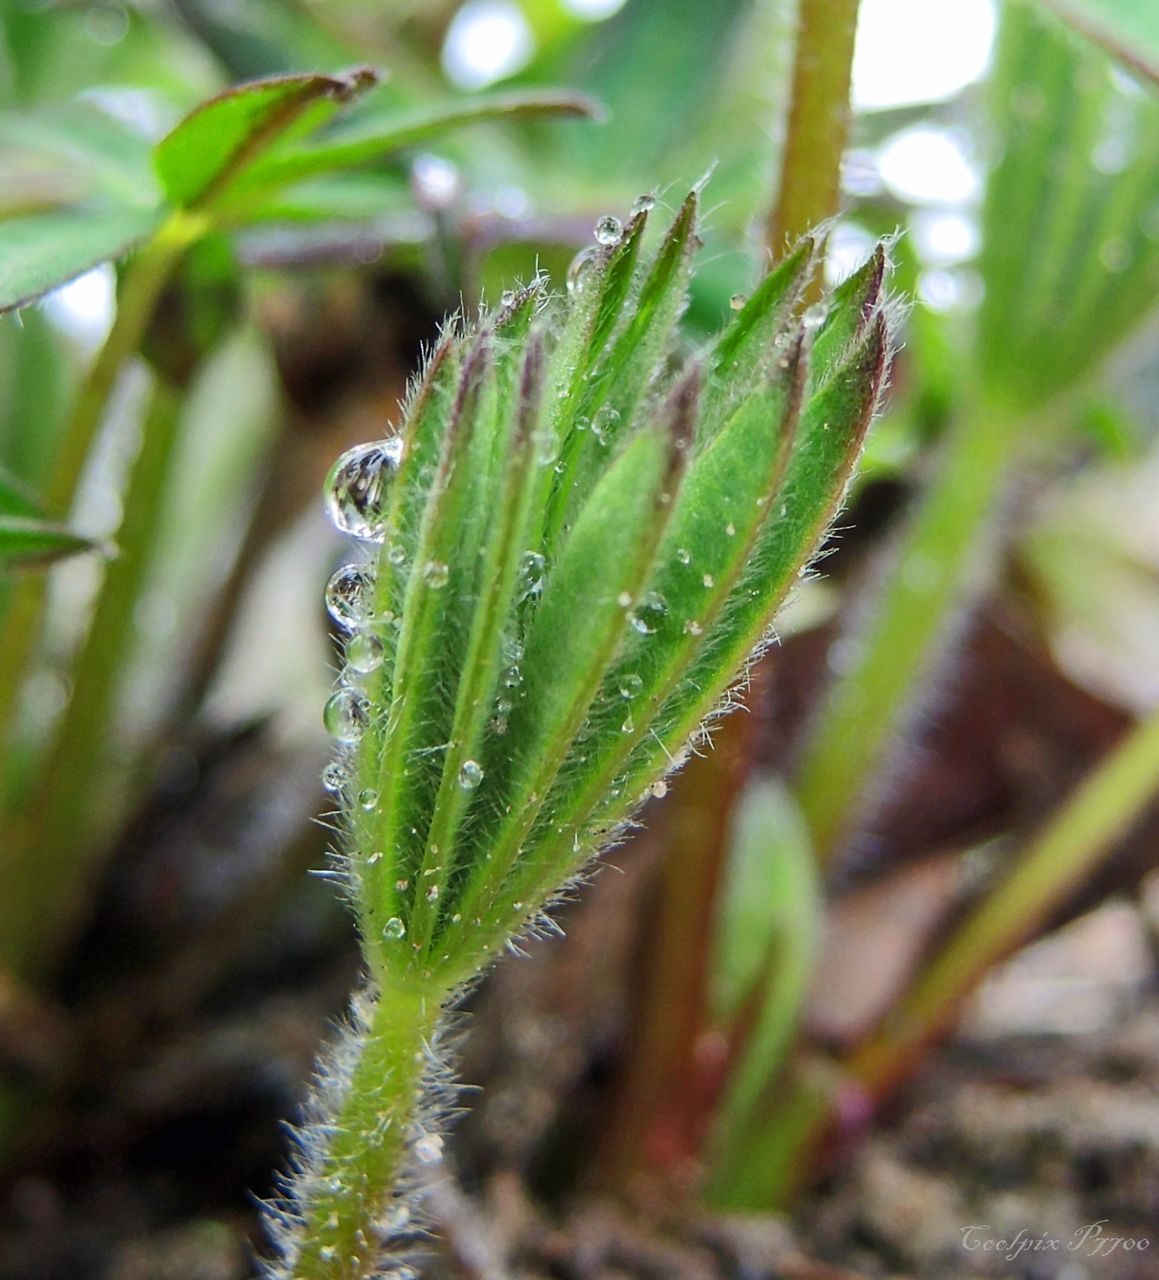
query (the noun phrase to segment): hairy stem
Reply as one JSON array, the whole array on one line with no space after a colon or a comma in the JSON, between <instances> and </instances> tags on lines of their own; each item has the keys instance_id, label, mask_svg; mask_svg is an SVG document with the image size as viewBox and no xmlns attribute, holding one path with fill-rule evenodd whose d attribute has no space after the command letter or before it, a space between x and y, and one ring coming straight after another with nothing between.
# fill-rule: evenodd
<instances>
[{"instance_id":1,"label":"hairy stem","mask_svg":"<svg viewBox=\"0 0 1159 1280\"><path fill-rule=\"evenodd\" d=\"M423 1150L415 1154L416 1133L430 1068L430 1050L443 1009L443 991L402 977L387 980L375 994L367 1026L354 1028L357 1057L346 1080L336 1082L342 1093L332 1114L328 1096L320 1099L327 1112L316 1128L304 1130L302 1155L305 1168L295 1187L303 1221L292 1231L283 1270L273 1272L298 1280L360 1280L381 1274L382 1255L393 1233L406 1224L406 1213L392 1223L392 1209L408 1204L399 1192L412 1161L422 1162ZM316 1138L321 1150L311 1150Z\"/></svg>"}]
</instances>

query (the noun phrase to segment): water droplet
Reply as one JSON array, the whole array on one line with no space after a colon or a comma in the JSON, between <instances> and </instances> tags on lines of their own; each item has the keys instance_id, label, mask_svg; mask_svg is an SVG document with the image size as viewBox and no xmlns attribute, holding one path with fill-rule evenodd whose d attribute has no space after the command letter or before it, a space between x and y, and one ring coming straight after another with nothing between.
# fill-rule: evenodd
<instances>
[{"instance_id":1,"label":"water droplet","mask_svg":"<svg viewBox=\"0 0 1159 1280\"><path fill-rule=\"evenodd\" d=\"M649 592L643 596L636 606L631 618L631 625L638 633L646 635L655 633L667 615L667 603L658 592Z\"/></svg>"},{"instance_id":2,"label":"water droplet","mask_svg":"<svg viewBox=\"0 0 1159 1280\"><path fill-rule=\"evenodd\" d=\"M397 1232L406 1228L410 1221L411 1213L409 1206L406 1202L400 1201L390 1208L384 1216L384 1224L389 1232Z\"/></svg>"},{"instance_id":3,"label":"water droplet","mask_svg":"<svg viewBox=\"0 0 1159 1280\"><path fill-rule=\"evenodd\" d=\"M387 552L387 558L391 564L397 568L404 565L407 558L405 549L401 544L396 542L391 545Z\"/></svg>"},{"instance_id":4,"label":"water droplet","mask_svg":"<svg viewBox=\"0 0 1159 1280\"><path fill-rule=\"evenodd\" d=\"M688 565L691 560L691 553L685 548L678 548L676 551L676 557L679 562L684 565Z\"/></svg>"},{"instance_id":5,"label":"water droplet","mask_svg":"<svg viewBox=\"0 0 1159 1280\"><path fill-rule=\"evenodd\" d=\"M442 1158L443 1144L443 1138L436 1134L426 1134L416 1140L414 1148L415 1154L420 1163L431 1164L438 1162Z\"/></svg>"},{"instance_id":6,"label":"water droplet","mask_svg":"<svg viewBox=\"0 0 1159 1280\"><path fill-rule=\"evenodd\" d=\"M396 880L394 888L400 893L404 893L410 888L410 880L405 878L403 879Z\"/></svg>"},{"instance_id":7,"label":"water droplet","mask_svg":"<svg viewBox=\"0 0 1159 1280\"><path fill-rule=\"evenodd\" d=\"M322 784L325 791L331 794L337 794L342 790L347 780L347 771L343 763L339 761L334 761L327 765L322 774Z\"/></svg>"},{"instance_id":8,"label":"water droplet","mask_svg":"<svg viewBox=\"0 0 1159 1280\"><path fill-rule=\"evenodd\" d=\"M359 792L358 798L358 802L361 808L366 811L372 811L376 808L378 801L378 792L372 788L366 788Z\"/></svg>"},{"instance_id":9,"label":"water droplet","mask_svg":"<svg viewBox=\"0 0 1159 1280\"><path fill-rule=\"evenodd\" d=\"M462 788L470 790L478 787L484 777L484 772L480 764L476 761L470 759L463 762L458 775L459 784Z\"/></svg>"},{"instance_id":10,"label":"water droplet","mask_svg":"<svg viewBox=\"0 0 1159 1280\"><path fill-rule=\"evenodd\" d=\"M714 576L707 573L703 575L702 581L704 588L712 588L715 584Z\"/></svg>"},{"instance_id":11,"label":"water droplet","mask_svg":"<svg viewBox=\"0 0 1159 1280\"><path fill-rule=\"evenodd\" d=\"M510 307L517 301L518 295L517 291L509 289L502 292L500 300L502 307Z\"/></svg>"},{"instance_id":12,"label":"water droplet","mask_svg":"<svg viewBox=\"0 0 1159 1280\"><path fill-rule=\"evenodd\" d=\"M605 446L608 442L609 438L620 418L619 410L605 406L596 415L591 424L592 433L598 443Z\"/></svg>"},{"instance_id":13,"label":"water droplet","mask_svg":"<svg viewBox=\"0 0 1159 1280\"><path fill-rule=\"evenodd\" d=\"M381 666L384 655L383 641L375 634L363 630L354 634L347 643L345 653L347 664L356 672L366 675Z\"/></svg>"},{"instance_id":14,"label":"water droplet","mask_svg":"<svg viewBox=\"0 0 1159 1280\"><path fill-rule=\"evenodd\" d=\"M542 593L546 568L546 558L540 553L530 550L523 552L519 567L519 601L523 602ZM520 653L513 661L517 661L523 655Z\"/></svg>"},{"instance_id":15,"label":"water droplet","mask_svg":"<svg viewBox=\"0 0 1159 1280\"><path fill-rule=\"evenodd\" d=\"M511 690L517 689L522 685L523 679L522 672L518 665L511 665L504 673L502 679L502 684L504 688Z\"/></svg>"},{"instance_id":16,"label":"water droplet","mask_svg":"<svg viewBox=\"0 0 1159 1280\"><path fill-rule=\"evenodd\" d=\"M621 732L629 735L635 731L634 719L630 711L621 724Z\"/></svg>"},{"instance_id":17,"label":"water droplet","mask_svg":"<svg viewBox=\"0 0 1159 1280\"><path fill-rule=\"evenodd\" d=\"M602 245L611 245L616 243L623 234L623 226L619 219L611 215L605 215L597 221L594 230L595 239Z\"/></svg>"},{"instance_id":18,"label":"water droplet","mask_svg":"<svg viewBox=\"0 0 1159 1280\"><path fill-rule=\"evenodd\" d=\"M402 457L402 441L399 436L389 440L360 445L344 452L332 466L325 483L327 511L331 520L340 531L362 539L381 542L385 534L387 519L386 498Z\"/></svg>"},{"instance_id":19,"label":"water droplet","mask_svg":"<svg viewBox=\"0 0 1159 1280\"><path fill-rule=\"evenodd\" d=\"M367 859L368 865L376 866L382 862L384 856L383 852L380 850L370 854Z\"/></svg>"},{"instance_id":20,"label":"water droplet","mask_svg":"<svg viewBox=\"0 0 1159 1280\"><path fill-rule=\"evenodd\" d=\"M725 527L726 536L733 537L736 533L736 527L730 520Z\"/></svg>"},{"instance_id":21,"label":"water droplet","mask_svg":"<svg viewBox=\"0 0 1159 1280\"><path fill-rule=\"evenodd\" d=\"M626 673L620 677L618 684L620 696L629 700L639 695L643 687L643 678L637 673Z\"/></svg>"},{"instance_id":22,"label":"water droplet","mask_svg":"<svg viewBox=\"0 0 1159 1280\"><path fill-rule=\"evenodd\" d=\"M406 929L402 919L396 916L392 916L386 922L383 927L382 932L384 939L391 941L398 940L405 937Z\"/></svg>"},{"instance_id":23,"label":"water droplet","mask_svg":"<svg viewBox=\"0 0 1159 1280\"><path fill-rule=\"evenodd\" d=\"M359 740L369 720L369 703L363 694L349 688L342 688L332 695L326 704L323 713L323 723L328 732L341 743L352 743Z\"/></svg>"},{"instance_id":24,"label":"water droplet","mask_svg":"<svg viewBox=\"0 0 1159 1280\"><path fill-rule=\"evenodd\" d=\"M424 568L424 579L429 587L434 590L439 590L446 586L450 575L448 566L445 562L431 560Z\"/></svg>"},{"instance_id":25,"label":"water droplet","mask_svg":"<svg viewBox=\"0 0 1159 1280\"><path fill-rule=\"evenodd\" d=\"M802 317L802 325L807 334L819 330L827 316L827 306L823 303L815 303L806 309Z\"/></svg>"},{"instance_id":26,"label":"water droplet","mask_svg":"<svg viewBox=\"0 0 1159 1280\"><path fill-rule=\"evenodd\" d=\"M651 790L652 796L657 799L662 799L668 794L668 786L667 782L663 780L659 780L652 785Z\"/></svg>"},{"instance_id":27,"label":"water droplet","mask_svg":"<svg viewBox=\"0 0 1159 1280\"><path fill-rule=\"evenodd\" d=\"M439 898L440 894L440 890L438 885L433 885L426 891L426 900L430 903L436 902Z\"/></svg>"},{"instance_id":28,"label":"water droplet","mask_svg":"<svg viewBox=\"0 0 1159 1280\"><path fill-rule=\"evenodd\" d=\"M632 598L630 592L624 591L617 596L617 604L622 608L629 608L632 603Z\"/></svg>"},{"instance_id":29,"label":"water droplet","mask_svg":"<svg viewBox=\"0 0 1159 1280\"><path fill-rule=\"evenodd\" d=\"M741 311L745 305L747 300L745 296L739 292L731 296L729 306L734 311Z\"/></svg>"},{"instance_id":30,"label":"water droplet","mask_svg":"<svg viewBox=\"0 0 1159 1280\"><path fill-rule=\"evenodd\" d=\"M573 296L582 293L588 282L587 278L590 274L598 256L598 250L589 246L575 256L568 268L566 276L566 285L568 294Z\"/></svg>"},{"instance_id":31,"label":"water droplet","mask_svg":"<svg viewBox=\"0 0 1159 1280\"><path fill-rule=\"evenodd\" d=\"M690 619L685 621L683 629L685 634L693 635L694 637L702 634L702 626L700 622L695 620Z\"/></svg>"},{"instance_id":32,"label":"water droplet","mask_svg":"<svg viewBox=\"0 0 1159 1280\"><path fill-rule=\"evenodd\" d=\"M656 200L654 196L646 193L637 197L632 207L632 213L646 213L650 212L655 208Z\"/></svg>"},{"instance_id":33,"label":"water droplet","mask_svg":"<svg viewBox=\"0 0 1159 1280\"><path fill-rule=\"evenodd\" d=\"M339 568L330 578L325 589L325 601L327 609L335 623L345 631L353 631L363 620L368 609L375 582L375 574L372 566L365 564L348 564Z\"/></svg>"}]
</instances>

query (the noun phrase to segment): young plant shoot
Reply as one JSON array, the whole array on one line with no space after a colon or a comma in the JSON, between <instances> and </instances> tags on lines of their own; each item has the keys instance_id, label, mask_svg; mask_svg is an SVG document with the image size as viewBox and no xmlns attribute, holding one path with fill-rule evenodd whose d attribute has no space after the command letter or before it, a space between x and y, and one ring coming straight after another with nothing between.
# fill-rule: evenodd
<instances>
[{"instance_id":1,"label":"young plant shoot","mask_svg":"<svg viewBox=\"0 0 1159 1280\"><path fill-rule=\"evenodd\" d=\"M283 1201L270 1209L279 1256L270 1274L304 1280L406 1275L422 1174L441 1159L440 1125L452 1096L441 1042L451 1006L511 940L550 925L545 910L597 852L618 840L636 809L719 714L836 512L882 388L890 342L882 249L802 320L802 295L816 268L817 245L807 238L770 272L710 346L685 360L676 353L697 238L697 192L690 193L649 258L641 250L654 201L641 199L626 225L606 216L570 271L566 297L551 297L542 278L504 297L497 314L448 327L412 390L396 433L343 454L328 477L327 505L334 521L364 552L332 577L327 606L345 636L344 669L324 716L340 750L325 779L336 800L341 842L333 865L356 914L368 976L344 1036L324 1068Z\"/></svg>"}]
</instances>

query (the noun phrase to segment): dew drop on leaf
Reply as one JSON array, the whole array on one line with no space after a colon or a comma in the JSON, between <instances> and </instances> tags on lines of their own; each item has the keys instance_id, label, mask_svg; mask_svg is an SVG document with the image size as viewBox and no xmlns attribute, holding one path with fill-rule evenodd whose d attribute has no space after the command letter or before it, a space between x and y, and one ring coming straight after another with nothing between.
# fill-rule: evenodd
<instances>
[{"instance_id":1,"label":"dew drop on leaf","mask_svg":"<svg viewBox=\"0 0 1159 1280\"><path fill-rule=\"evenodd\" d=\"M731 296L730 301L730 308L734 311L741 311L745 305L746 301L745 295L738 293Z\"/></svg>"},{"instance_id":2,"label":"dew drop on leaf","mask_svg":"<svg viewBox=\"0 0 1159 1280\"><path fill-rule=\"evenodd\" d=\"M646 213L650 212L655 208L656 200L654 196L650 194L641 194L635 201L632 207L632 213Z\"/></svg>"},{"instance_id":3,"label":"dew drop on leaf","mask_svg":"<svg viewBox=\"0 0 1159 1280\"><path fill-rule=\"evenodd\" d=\"M587 278L593 267L599 251L589 246L577 254L569 265L566 276L566 286L569 295L577 295L582 293L587 283Z\"/></svg>"},{"instance_id":4,"label":"dew drop on leaf","mask_svg":"<svg viewBox=\"0 0 1159 1280\"><path fill-rule=\"evenodd\" d=\"M354 634L347 643L345 654L348 665L357 673L368 674L381 666L384 655L383 641L375 634L363 630Z\"/></svg>"},{"instance_id":5,"label":"dew drop on leaf","mask_svg":"<svg viewBox=\"0 0 1159 1280\"><path fill-rule=\"evenodd\" d=\"M479 786L484 776L484 771L478 762L469 759L463 762L458 775L459 784L463 789L471 790Z\"/></svg>"},{"instance_id":6,"label":"dew drop on leaf","mask_svg":"<svg viewBox=\"0 0 1159 1280\"><path fill-rule=\"evenodd\" d=\"M423 573L424 579L429 587L434 590L439 590L446 586L449 579L449 567L445 562L432 560L426 564Z\"/></svg>"},{"instance_id":7,"label":"dew drop on leaf","mask_svg":"<svg viewBox=\"0 0 1159 1280\"><path fill-rule=\"evenodd\" d=\"M388 440L359 445L341 454L330 470L325 483L327 513L339 531L362 539L379 542L385 535L387 520L387 499L391 484L401 462L403 445L400 436Z\"/></svg>"},{"instance_id":8,"label":"dew drop on leaf","mask_svg":"<svg viewBox=\"0 0 1159 1280\"><path fill-rule=\"evenodd\" d=\"M331 794L337 794L343 789L347 780L347 772L343 763L339 761L333 761L324 768L322 775L322 784L325 791Z\"/></svg>"},{"instance_id":9,"label":"dew drop on leaf","mask_svg":"<svg viewBox=\"0 0 1159 1280\"><path fill-rule=\"evenodd\" d=\"M685 548L678 548L675 553L678 561L683 565L688 565L691 560L691 553Z\"/></svg>"},{"instance_id":10,"label":"dew drop on leaf","mask_svg":"<svg viewBox=\"0 0 1159 1280\"><path fill-rule=\"evenodd\" d=\"M353 631L365 617L375 580L374 568L367 564L348 564L339 568L328 581L325 592L326 607L334 622L345 631Z\"/></svg>"},{"instance_id":11,"label":"dew drop on leaf","mask_svg":"<svg viewBox=\"0 0 1159 1280\"><path fill-rule=\"evenodd\" d=\"M658 592L648 592L639 601L631 617L631 625L638 633L646 635L655 633L667 615L667 603Z\"/></svg>"},{"instance_id":12,"label":"dew drop on leaf","mask_svg":"<svg viewBox=\"0 0 1159 1280\"><path fill-rule=\"evenodd\" d=\"M612 245L619 240L623 232L623 226L619 219L611 215L605 215L597 221L594 230L595 239L602 245Z\"/></svg>"},{"instance_id":13,"label":"dew drop on leaf","mask_svg":"<svg viewBox=\"0 0 1159 1280\"><path fill-rule=\"evenodd\" d=\"M643 678L637 673L626 673L619 679L619 690L621 697L629 700L637 696L643 689Z\"/></svg>"},{"instance_id":14,"label":"dew drop on leaf","mask_svg":"<svg viewBox=\"0 0 1159 1280\"><path fill-rule=\"evenodd\" d=\"M366 811L373 811L377 805L378 801L378 792L372 788L366 788L359 792L358 798L358 802L361 808Z\"/></svg>"},{"instance_id":15,"label":"dew drop on leaf","mask_svg":"<svg viewBox=\"0 0 1159 1280\"><path fill-rule=\"evenodd\" d=\"M405 937L406 929L402 919L396 916L392 916L386 922L383 927L382 932L383 938L389 941L398 940Z\"/></svg>"},{"instance_id":16,"label":"dew drop on leaf","mask_svg":"<svg viewBox=\"0 0 1159 1280\"><path fill-rule=\"evenodd\" d=\"M519 567L519 597L521 602L541 594L544 582L546 563L545 557L540 553L529 550L523 553Z\"/></svg>"},{"instance_id":17,"label":"dew drop on leaf","mask_svg":"<svg viewBox=\"0 0 1159 1280\"><path fill-rule=\"evenodd\" d=\"M323 722L328 732L341 743L352 743L358 741L366 727L369 717L369 705L365 696L350 688L343 688L334 693L326 703L323 714Z\"/></svg>"}]
</instances>

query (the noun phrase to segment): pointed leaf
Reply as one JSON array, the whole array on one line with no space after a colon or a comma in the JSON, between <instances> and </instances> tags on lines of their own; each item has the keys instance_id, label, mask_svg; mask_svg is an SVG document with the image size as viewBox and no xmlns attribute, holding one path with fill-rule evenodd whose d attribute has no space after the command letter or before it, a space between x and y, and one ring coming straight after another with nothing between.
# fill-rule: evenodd
<instances>
[{"instance_id":1,"label":"pointed leaf","mask_svg":"<svg viewBox=\"0 0 1159 1280\"><path fill-rule=\"evenodd\" d=\"M279 139L314 104L326 97L343 103L370 86L377 77L368 69L361 69L341 78L317 74L297 74L252 81L232 88L196 108L156 145L153 162L168 199L180 207L203 205L220 196L233 179Z\"/></svg>"},{"instance_id":2,"label":"pointed leaf","mask_svg":"<svg viewBox=\"0 0 1159 1280\"><path fill-rule=\"evenodd\" d=\"M0 566L19 564L42 564L96 549L98 545L93 540L74 533L66 527L52 522L27 516L3 514L0 518Z\"/></svg>"},{"instance_id":3,"label":"pointed leaf","mask_svg":"<svg viewBox=\"0 0 1159 1280\"><path fill-rule=\"evenodd\" d=\"M122 256L153 232L161 223L162 211L128 207L100 210L59 210L0 222L0 312L31 303L44 294L108 260Z\"/></svg>"}]
</instances>

